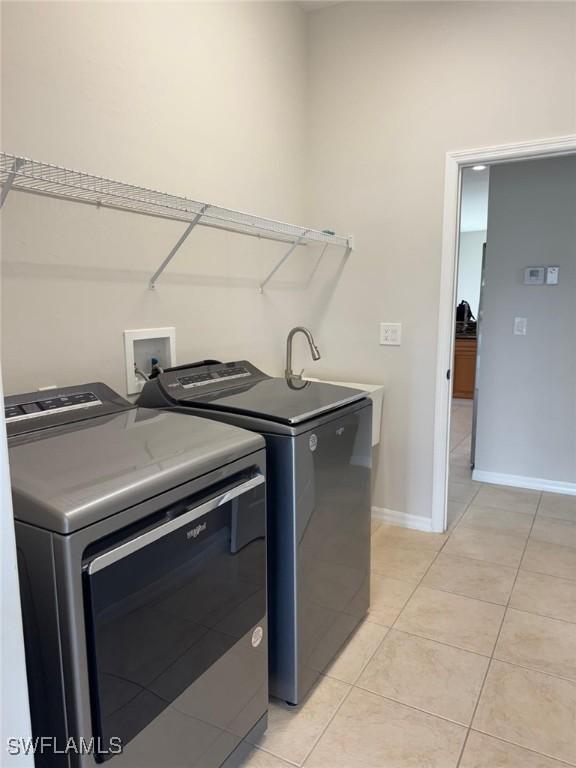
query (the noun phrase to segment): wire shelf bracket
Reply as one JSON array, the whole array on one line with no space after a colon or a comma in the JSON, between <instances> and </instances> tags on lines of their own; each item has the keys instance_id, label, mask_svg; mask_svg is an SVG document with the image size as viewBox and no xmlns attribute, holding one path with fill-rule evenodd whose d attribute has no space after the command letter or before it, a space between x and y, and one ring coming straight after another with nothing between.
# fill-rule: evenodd
<instances>
[{"instance_id":1,"label":"wire shelf bracket","mask_svg":"<svg viewBox=\"0 0 576 768\"><path fill-rule=\"evenodd\" d=\"M74 201L103 208L134 213L181 222L187 225L185 231L150 279L149 287L153 289L157 281L195 227L201 226L288 244L288 251L260 285L261 293L272 277L297 247L316 244L333 245L345 249L348 256L354 248L351 235L340 235L330 230L316 230L261 217L220 206L125 183L6 153L0 153L0 209L4 203L10 191L26 192L68 201Z\"/></svg>"},{"instance_id":2,"label":"wire shelf bracket","mask_svg":"<svg viewBox=\"0 0 576 768\"><path fill-rule=\"evenodd\" d=\"M155 284L157 280L166 268L190 234L200 221L206 206L204 206L202 210L196 215L159 267L149 281L149 289L152 290L155 288Z\"/></svg>"},{"instance_id":3,"label":"wire shelf bracket","mask_svg":"<svg viewBox=\"0 0 576 768\"><path fill-rule=\"evenodd\" d=\"M297 247L302 244L302 242L304 235L303 236L294 241L291 246L285 254L271 271L268 275L260 285L259 290L261 294L264 292L264 287L278 270L287 260Z\"/></svg>"},{"instance_id":4,"label":"wire shelf bracket","mask_svg":"<svg viewBox=\"0 0 576 768\"><path fill-rule=\"evenodd\" d=\"M7 177L5 181L2 185L2 190L0 194L0 208L2 208L10 190L12 187L19 167L23 164L23 160L19 158L14 158L12 169L8 172Z\"/></svg>"}]
</instances>

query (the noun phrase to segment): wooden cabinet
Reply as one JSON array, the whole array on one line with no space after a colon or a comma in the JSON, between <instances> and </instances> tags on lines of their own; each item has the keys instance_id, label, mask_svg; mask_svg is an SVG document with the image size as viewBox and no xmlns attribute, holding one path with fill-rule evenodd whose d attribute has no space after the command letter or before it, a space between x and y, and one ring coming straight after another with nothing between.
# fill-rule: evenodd
<instances>
[{"instance_id":1,"label":"wooden cabinet","mask_svg":"<svg viewBox=\"0 0 576 768\"><path fill-rule=\"evenodd\" d=\"M453 396L456 398L473 399L474 395L477 346L477 342L476 338L456 338L455 343L455 352L453 370Z\"/></svg>"}]
</instances>

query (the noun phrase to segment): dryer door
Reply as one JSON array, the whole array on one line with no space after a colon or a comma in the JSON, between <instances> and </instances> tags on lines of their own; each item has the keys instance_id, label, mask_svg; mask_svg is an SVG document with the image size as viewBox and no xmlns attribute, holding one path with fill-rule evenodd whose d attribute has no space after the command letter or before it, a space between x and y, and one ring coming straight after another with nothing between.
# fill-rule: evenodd
<instances>
[{"instance_id":1,"label":"dryer door","mask_svg":"<svg viewBox=\"0 0 576 768\"><path fill-rule=\"evenodd\" d=\"M94 734L100 742L99 762L122 750L114 762L119 766L198 765L211 765L211 747L216 744L214 764L231 751L261 715L264 709L253 704L267 697L265 617L266 608L265 497L264 476L241 477L209 499L185 499L146 522L146 529L137 531L92 557L84 566Z\"/></svg>"}]
</instances>

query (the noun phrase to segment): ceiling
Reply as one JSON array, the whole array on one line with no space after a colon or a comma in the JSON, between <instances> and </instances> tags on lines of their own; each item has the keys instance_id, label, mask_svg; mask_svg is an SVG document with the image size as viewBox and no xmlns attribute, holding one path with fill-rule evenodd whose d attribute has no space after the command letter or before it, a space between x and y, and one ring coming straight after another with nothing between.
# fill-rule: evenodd
<instances>
[{"instance_id":1,"label":"ceiling","mask_svg":"<svg viewBox=\"0 0 576 768\"><path fill-rule=\"evenodd\" d=\"M489 176L489 167L482 171L473 171L470 167L463 170L461 209L460 230L465 232L474 231L483 231L487 229L488 204Z\"/></svg>"}]
</instances>

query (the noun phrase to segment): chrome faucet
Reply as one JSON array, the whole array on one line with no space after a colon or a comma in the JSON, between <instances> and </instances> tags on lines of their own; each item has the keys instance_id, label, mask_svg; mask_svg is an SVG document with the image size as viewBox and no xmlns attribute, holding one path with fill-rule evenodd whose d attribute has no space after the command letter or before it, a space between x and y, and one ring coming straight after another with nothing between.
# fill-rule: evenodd
<instances>
[{"instance_id":1,"label":"chrome faucet","mask_svg":"<svg viewBox=\"0 0 576 768\"><path fill-rule=\"evenodd\" d=\"M308 342L310 348L312 359L315 361L319 360L321 356L310 330L302 326L298 326L291 329L287 338L286 363L285 374L286 379L297 378L301 379L303 371L299 374L295 374L292 370L292 343L295 335L300 332L304 334Z\"/></svg>"}]
</instances>

